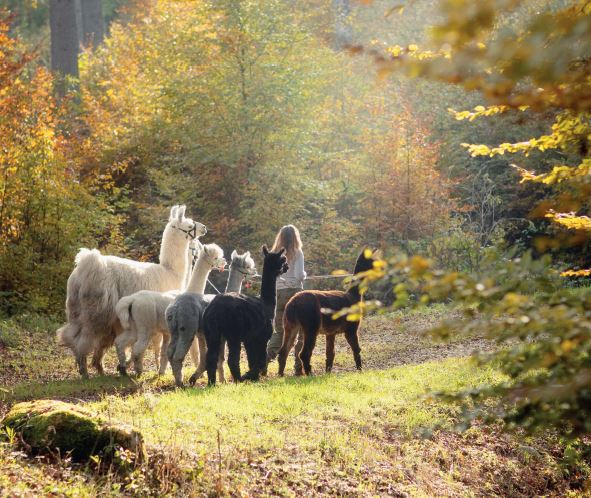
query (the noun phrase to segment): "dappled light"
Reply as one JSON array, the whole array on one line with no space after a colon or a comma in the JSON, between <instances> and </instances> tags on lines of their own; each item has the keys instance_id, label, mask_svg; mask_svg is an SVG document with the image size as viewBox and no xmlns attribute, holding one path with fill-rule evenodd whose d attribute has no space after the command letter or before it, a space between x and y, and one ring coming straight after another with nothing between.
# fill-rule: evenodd
<instances>
[{"instance_id":1,"label":"dappled light","mask_svg":"<svg viewBox=\"0 0 591 498\"><path fill-rule=\"evenodd\" d=\"M591 2L584 0L215 0L0 0L0 496L587 496L591 479Z\"/></svg>"}]
</instances>

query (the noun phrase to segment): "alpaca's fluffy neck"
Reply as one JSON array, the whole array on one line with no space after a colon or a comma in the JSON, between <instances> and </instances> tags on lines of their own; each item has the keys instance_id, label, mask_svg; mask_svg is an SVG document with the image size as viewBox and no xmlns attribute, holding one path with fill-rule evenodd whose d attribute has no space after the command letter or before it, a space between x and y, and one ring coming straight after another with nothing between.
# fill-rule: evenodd
<instances>
[{"instance_id":1,"label":"alpaca's fluffy neck","mask_svg":"<svg viewBox=\"0 0 591 498\"><path fill-rule=\"evenodd\" d=\"M361 301L361 295L359 289L359 284L356 284L348 289L347 293L352 296L354 304L355 303L357 303Z\"/></svg>"},{"instance_id":2,"label":"alpaca's fluffy neck","mask_svg":"<svg viewBox=\"0 0 591 498\"><path fill-rule=\"evenodd\" d=\"M207 279L212 268L203 250L198 258L185 291L200 294L204 294Z\"/></svg>"},{"instance_id":3,"label":"alpaca's fluffy neck","mask_svg":"<svg viewBox=\"0 0 591 498\"><path fill-rule=\"evenodd\" d=\"M233 265L231 265L225 290L225 293L234 292L240 293L241 289L244 276L242 272L238 271Z\"/></svg>"},{"instance_id":4,"label":"alpaca's fluffy neck","mask_svg":"<svg viewBox=\"0 0 591 498\"><path fill-rule=\"evenodd\" d=\"M266 306L273 309L273 313L276 306L276 278L269 270L267 262L265 260L263 267L261 290L260 298Z\"/></svg>"},{"instance_id":5,"label":"alpaca's fluffy neck","mask_svg":"<svg viewBox=\"0 0 591 498\"><path fill-rule=\"evenodd\" d=\"M163 234L159 260L160 264L168 269L172 270L182 278L187 270L187 266L188 262L187 255L189 245L189 241L183 233L175 229L170 222L166 227Z\"/></svg>"},{"instance_id":6,"label":"alpaca's fluffy neck","mask_svg":"<svg viewBox=\"0 0 591 498\"><path fill-rule=\"evenodd\" d=\"M359 282L351 287L346 291L352 296L354 304L360 302L362 298L359 288ZM363 265L357 260L354 271L354 276L361 272L365 271Z\"/></svg>"},{"instance_id":7,"label":"alpaca's fluffy neck","mask_svg":"<svg viewBox=\"0 0 591 498\"><path fill-rule=\"evenodd\" d=\"M191 252L192 251L187 250L186 255L186 263L185 272L182 284L180 288L185 289L187 286L191 276L192 270L192 264L193 256Z\"/></svg>"}]
</instances>

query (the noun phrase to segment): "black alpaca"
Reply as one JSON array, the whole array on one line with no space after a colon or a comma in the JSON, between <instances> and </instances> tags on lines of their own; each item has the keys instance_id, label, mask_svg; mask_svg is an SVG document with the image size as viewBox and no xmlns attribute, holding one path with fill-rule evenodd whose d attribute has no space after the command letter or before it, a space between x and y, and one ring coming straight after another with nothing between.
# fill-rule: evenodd
<instances>
[{"instance_id":1,"label":"black alpaca","mask_svg":"<svg viewBox=\"0 0 591 498\"><path fill-rule=\"evenodd\" d=\"M246 380L258 380L261 371L266 365L266 348L273 331L276 303L276 278L288 270L287 261L283 249L276 253L268 251L267 246L262 246L264 259L260 297L252 297L236 293L217 295L205 310L203 317L203 329L207 345L206 367L209 385L214 385L217 362L223 338L228 343L228 364L235 382ZM240 372L240 358L241 344L244 344L248 362L249 370L243 377Z\"/></svg>"},{"instance_id":2,"label":"black alpaca","mask_svg":"<svg viewBox=\"0 0 591 498\"><path fill-rule=\"evenodd\" d=\"M362 366L358 336L360 321L347 321L345 316L332 320L332 313L351 306L359 302L361 298L358 283L345 292L336 290L328 291L307 290L297 293L290 299L285 308L283 319L284 332L282 346L278 353L279 369L279 376L283 375L287 357L293 346L298 333L303 334L303 346L299 354L305 373L311 376L311 366L310 361L318 334L326 334L326 373L330 372L332 368L335 354L335 334L343 333L352 350L357 368L360 371ZM373 266L373 257L367 257L364 249L357 259L354 272L356 274L370 270ZM324 308L332 311L328 313L323 312ZM302 374L300 369L295 375Z\"/></svg>"}]
</instances>

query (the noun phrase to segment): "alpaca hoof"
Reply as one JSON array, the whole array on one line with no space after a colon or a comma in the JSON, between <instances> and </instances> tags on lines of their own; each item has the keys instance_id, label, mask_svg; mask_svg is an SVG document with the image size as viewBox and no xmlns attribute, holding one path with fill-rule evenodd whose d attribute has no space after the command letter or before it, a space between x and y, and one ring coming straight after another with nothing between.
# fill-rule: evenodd
<instances>
[{"instance_id":1,"label":"alpaca hoof","mask_svg":"<svg viewBox=\"0 0 591 498\"><path fill-rule=\"evenodd\" d=\"M198 376L195 374L193 374L189 379L189 384L192 386L194 386L196 383L198 379Z\"/></svg>"},{"instance_id":2,"label":"alpaca hoof","mask_svg":"<svg viewBox=\"0 0 591 498\"><path fill-rule=\"evenodd\" d=\"M117 368L117 370L121 376L126 377L128 376L127 370L126 366L118 365Z\"/></svg>"},{"instance_id":3,"label":"alpaca hoof","mask_svg":"<svg viewBox=\"0 0 591 498\"><path fill-rule=\"evenodd\" d=\"M294 373L294 375L300 377L298 376L303 376L303 371L301 370L295 370Z\"/></svg>"}]
</instances>

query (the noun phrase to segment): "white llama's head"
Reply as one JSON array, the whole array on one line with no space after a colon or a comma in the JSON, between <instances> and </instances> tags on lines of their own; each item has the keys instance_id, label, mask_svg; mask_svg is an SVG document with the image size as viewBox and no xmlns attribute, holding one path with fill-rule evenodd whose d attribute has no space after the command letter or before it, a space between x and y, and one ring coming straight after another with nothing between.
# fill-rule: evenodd
<instances>
[{"instance_id":1,"label":"white llama's head","mask_svg":"<svg viewBox=\"0 0 591 498\"><path fill-rule=\"evenodd\" d=\"M208 244L203 246L198 259L203 259L209 265L211 269L218 269L219 271L223 271L227 263L224 257L223 249L216 244Z\"/></svg>"},{"instance_id":2,"label":"white llama's head","mask_svg":"<svg viewBox=\"0 0 591 498\"><path fill-rule=\"evenodd\" d=\"M171 209L168 223L168 227L181 233L186 239L191 240L206 234L207 230L205 225L194 221L190 218L185 217L186 205L182 205L180 206L173 206Z\"/></svg>"}]
</instances>

